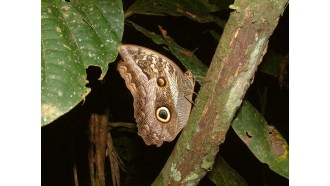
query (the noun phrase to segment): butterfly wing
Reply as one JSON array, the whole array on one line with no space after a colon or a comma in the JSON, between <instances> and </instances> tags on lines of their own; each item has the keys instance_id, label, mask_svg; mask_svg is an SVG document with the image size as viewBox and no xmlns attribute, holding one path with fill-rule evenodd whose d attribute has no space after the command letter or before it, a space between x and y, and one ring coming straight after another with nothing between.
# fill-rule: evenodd
<instances>
[{"instance_id":1,"label":"butterfly wing","mask_svg":"<svg viewBox=\"0 0 330 186\"><path fill-rule=\"evenodd\" d=\"M164 56L156 52L146 48L134 45L121 45L119 52L122 58L122 61L118 63L118 69L134 99L134 116L136 120L138 128L138 133L148 145L153 144L160 146L165 141L172 141L186 124L188 119L191 108L191 102L194 84L194 81L191 74L183 73L176 64Z\"/></svg>"}]
</instances>

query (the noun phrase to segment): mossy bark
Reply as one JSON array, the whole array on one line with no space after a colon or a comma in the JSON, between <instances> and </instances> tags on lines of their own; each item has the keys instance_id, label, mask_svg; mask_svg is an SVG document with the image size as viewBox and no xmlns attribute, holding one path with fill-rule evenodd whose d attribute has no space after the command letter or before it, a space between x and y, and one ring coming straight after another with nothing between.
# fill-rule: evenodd
<instances>
[{"instance_id":1,"label":"mossy bark","mask_svg":"<svg viewBox=\"0 0 330 186\"><path fill-rule=\"evenodd\" d=\"M241 105L243 98L253 79L255 73L267 49L269 38L277 25L279 19L287 6L288 0L270 0L266 1L256 0L236 0L231 7L234 8L225 27L224 31L209 68L207 75L199 93L187 125L184 129L172 153L167 162L153 184L158 186L163 185L197 185L207 172L211 170L214 163L215 156L219 150L219 145L224 142L227 131L237 110Z\"/></svg>"}]
</instances>

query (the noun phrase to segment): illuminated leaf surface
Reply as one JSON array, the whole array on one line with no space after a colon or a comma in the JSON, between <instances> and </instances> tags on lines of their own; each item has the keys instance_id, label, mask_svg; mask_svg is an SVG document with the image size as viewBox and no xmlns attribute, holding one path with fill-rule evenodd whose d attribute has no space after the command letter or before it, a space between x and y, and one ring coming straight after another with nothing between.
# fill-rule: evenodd
<instances>
[{"instance_id":1,"label":"illuminated leaf surface","mask_svg":"<svg viewBox=\"0 0 330 186\"><path fill-rule=\"evenodd\" d=\"M81 101L82 101L89 91L85 86L87 82L85 69L91 65L97 66L101 68L102 72L101 79L107 70L108 63L113 62L117 55L117 51L122 37L123 29L123 18L122 2L118 0L114 1L98 0L97 1L85 0L70 2L59 0L52 1L48 0L42 0L42 7L41 15L42 33L42 57L41 55L42 67L41 77L42 79L42 105L41 122L42 126L48 124L70 110Z\"/></svg>"}]
</instances>

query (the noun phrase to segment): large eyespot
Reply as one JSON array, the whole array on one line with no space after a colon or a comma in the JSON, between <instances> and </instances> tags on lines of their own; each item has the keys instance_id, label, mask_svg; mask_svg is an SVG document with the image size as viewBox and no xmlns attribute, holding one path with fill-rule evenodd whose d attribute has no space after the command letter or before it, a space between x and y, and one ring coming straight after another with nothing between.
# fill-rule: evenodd
<instances>
[{"instance_id":1,"label":"large eyespot","mask_svg":"<svg viewBox=\"0 0 330 186\"><path fill-rule=\"evenodd\" d=\"M156 112L156 116L157 120L163 123L165 123L169 122L169 121L171 117L169 109L165 107L161 107L157 108Z\"/></svg>"},{"instance_id":2,"label":"large eyespot","mask_svg":"<svg viewBox=\"0 0 330 186\"><path fill-rule=\"evenodd\" d=\"M166 85L166 81L164 77L158 77L157 80L157 85L160 87L162 87Z\"/></svg>"}]
</instances>

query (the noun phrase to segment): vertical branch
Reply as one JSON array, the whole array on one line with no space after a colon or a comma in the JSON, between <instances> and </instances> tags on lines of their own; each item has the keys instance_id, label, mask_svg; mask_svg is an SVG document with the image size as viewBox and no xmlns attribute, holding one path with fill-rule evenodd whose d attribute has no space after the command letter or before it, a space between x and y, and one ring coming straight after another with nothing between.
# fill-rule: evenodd
<instances>
[{"instance_id":1,"label":"vertical branch","mask_svg":"<svg viewBox=\"0 0 330 186\"><path fill-rule=\"evenodd\" d=\"M95 114L98 118L97 128L95 138L95 160L97 176L99 182L99 186L105 186L104 164L105 162L106 153L108 137L109 127L108 123L109 123L108 117L109 118L108 112L100 114Z\"/></svg>"},{"instance_id":2,"label":"vertical branch","mask_svg":"<svg viewBox=\"0 0 330 186\"><path fill-rule=\"evenodd\" d=\"M94 127L95 123L94 118L94 114L92 114L90 119L89 126L89 147L88 152L89 168L90 174L91 186L95 186L95 179L94 181L95 175L94 165L95 159L94 140L94 135L95 137L94 131Z\"/></svg>"},{"instance_id":3,"label":"vertical branch","mask_svg":"<svg viewBox=\"0 0 330 186\"><path fill-rule=\"evenodd\" d=\"M208 71L205 82L202 86L199 94L196 100L196 105L193 109L187 125L184 129L172 153L167 162L152 185L197 185L200 180L206 173L212 169L215 157L219 149L219 145L224 142L226 133L237 110L240 106L243 98L250 85L258 66L266 52L269 38L277 25L280 15L283 13L288 1L286 0L263 1L259 0L236 0L233 6L236 10L232 12L226 25L222 36Z\"/></svg>"},{"instance_id":4,"label":"vertical branch","mask_svg":"<svg viewBox=\"0 0 330 186\"><path fill-rule=\"evenodd\" d=\"M90 125L90 136L89 141L90 139L89 150L89 163L90 171L91 185L94 186L105 186L104 163L105 161L107 145L109 128L108 121L108 113L101 114L93 113L91 114Z\"/></svg>"}]
</instances>

